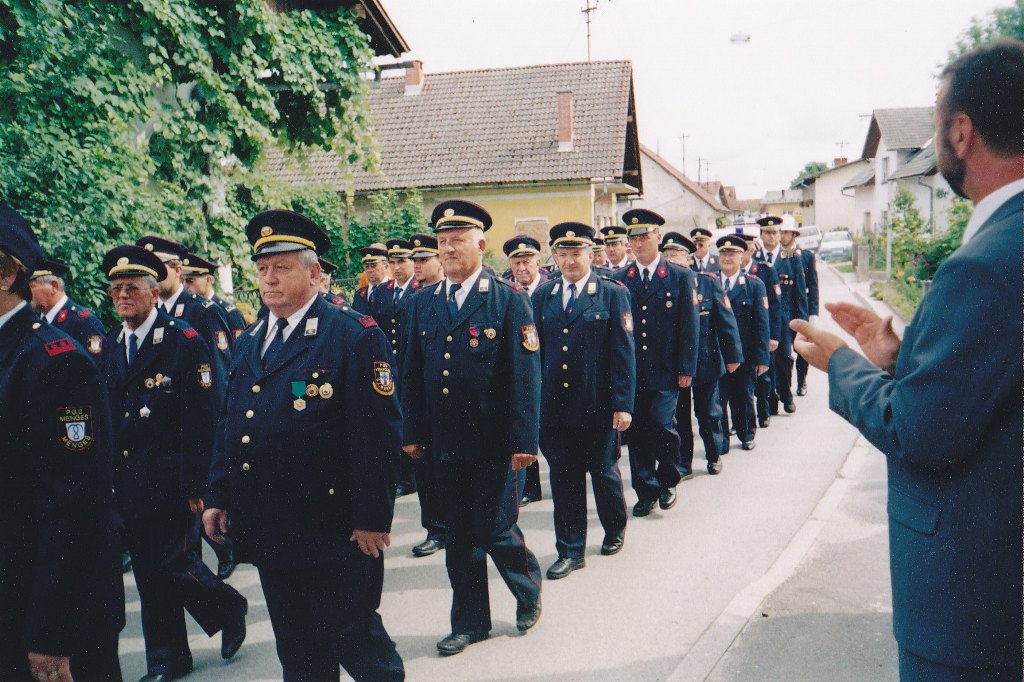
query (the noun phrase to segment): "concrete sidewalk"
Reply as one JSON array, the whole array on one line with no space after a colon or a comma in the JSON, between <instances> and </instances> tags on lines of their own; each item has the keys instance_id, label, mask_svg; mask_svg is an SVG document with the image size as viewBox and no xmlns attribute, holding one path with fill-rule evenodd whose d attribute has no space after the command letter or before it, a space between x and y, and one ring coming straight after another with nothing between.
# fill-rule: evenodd
<instances>
[{"instance_id":1,"label":"concrete sidewalk","mask_svg":"<svg viewBox=\"0 0 1024 682\"><path fill-rule=\"evenodd\" d=\"M893 638L886 507L887 489L885 457L860 437L850 453L844 467L801 533L813 537L801 539L798 533L788 549L791 574L756 607L741 632L713 667L682 664L672 680L706 679L711 681L826 680L835 681L898 680L897 647ZM894 315L894 326L900 334L905 325L886 304L869 298L869 284L834 270L858 300L882 315Z\"/></svg>"}]
</instances>

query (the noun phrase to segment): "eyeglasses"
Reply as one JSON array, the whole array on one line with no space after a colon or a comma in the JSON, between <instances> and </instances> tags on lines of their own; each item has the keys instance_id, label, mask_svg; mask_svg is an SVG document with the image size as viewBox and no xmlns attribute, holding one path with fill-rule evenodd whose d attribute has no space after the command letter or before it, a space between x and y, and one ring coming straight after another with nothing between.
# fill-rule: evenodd
<instances>
[{"instance_id":1,"label":"eyeglasses","mask_svg":"<svg viewBox=\"0 0 1024 682\"><path fill-rule=\"evenodd\" d=\"M118 297L123 293L129 296L135 296L142 288L133 284L118 284L116 285L112 285L108 288L108 292L111 297Z\"/></svg>"}]
</instances>

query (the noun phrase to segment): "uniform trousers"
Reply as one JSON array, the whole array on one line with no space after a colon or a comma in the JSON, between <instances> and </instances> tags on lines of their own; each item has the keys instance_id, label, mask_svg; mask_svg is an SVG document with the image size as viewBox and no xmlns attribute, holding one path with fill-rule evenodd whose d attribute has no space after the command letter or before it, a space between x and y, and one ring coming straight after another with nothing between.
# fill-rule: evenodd
<instances>
[{"instance_id":1,"label":"uniform trousers","mask_svg":"<svg viewBox=\"0 0 1024 682\"><path fill-rule=\"evenodd\" d=\"M125 519L125 541L133 560L133 568L141 602L141 617L149 673L175 675L192 669L192 657L188 644L184 610L189 613L209 636L213 636L242 608L243 598L236 590L217 578L201 560L199 542L200 534L194 518L182 500L181 509L166 509L139 517Z\"/></svg>"},{"instance_id":2,"label":"uniform trousers","mask_svg":"<svg viewBox=\"0 0 1024 682\"><path fill-rule=\"evenodd\" d=\"M784 404L793 403L792 379L793 365L793 341L796 333L787 328L782 331L779 348L774 352L774 383L776 399Z\"/></svg>"},{"instance_id":3,"label":"uniform trousers","mask_svg":"<svg viewBox=\"0 0 1024 682\"><path fill-rule=\"evenodd\" d=\"M421 524L429 537L442 542L446 542L447 532L443 516L444 510L439 488L440 484L433 456L428 450L420 460L412 460L405 455L403 457L411 460L417 484L417 494L419 499L421 512Z\"/></svg>"},{"instance_id":4,"label":"uniform trousers","mask_svg":"<svg viewBox=\"0 0 1024 682\"><path fill-rule=\"evenodd\" d=\"M806 386L806 377L809 369L809 365L803 357L798 354L795 361L797 381L798 388Z\"/></svg>"},{"instance_id":5,"label":"uniform trousers","mask_svg":"<svg viewBox=\"0 0 1024 682\"><path fill-rule=\"evenodd\" d=\"M339 664L355 680L403 681L405 676L403 663L378 613L383 581L383 556L376 558L364 555L352 541L347 554L342 560L309 568L279 569L259 566L259 573L274 633L285 682L334 682L340 679Z\"/></svg>"},{"instance_id":6,"label":"uniform trousers","mask_svg":"<svg viewBox=\"0 0 1024 682\"><path fill-rule=\"evenodd\" d=\"M776 352L770 352L769 357L769 369L759 377L755 376L755 390L756 418L764 420L777 413L777 399L775 395L774 372Z\"/></svg>"},{"instance_id":7,"label":"uniform trousers","mask_svg":"<svg viewBox=\"0 0 1024 682\"><path fill-rule=\"evenodd\" d=\"M444 517L448 532L446 551L446 564L453 591L451 622L453 633L475 633L490 632L491 621L487 575L487 556L491 558L500 575L520 606L532 606L540 596L541 578L538 561L526 546L523 534L517 524L519 495L517 474L512 470L509 456L490 456L474 460L438 461L441 496L445 511Z\"/></svg>"},{"instance_id":8,"label":"uniform trousers","mask_svg":"<svg viewBox=\"0 0 1024 682\"><path fill-rule=\"evenodd\" d=\"M663 390L639 390L636 397L633 421L629 430L630 436L629 456L632 486L640 501L648 502L657 499L661 491L674 487L679 483L681 476L679 457L679 437L676 421L676 408L679 389Z\"/></svg>"},{"instance_id":9,"label":"uniform trousers","mask_svg":"<svg viewBox=\"0 0 1024 682\"><path fill-rule=\"evenodd\" d=\"M415 468L413 465L412 460L403 454L401 454L399 460L399 465L397 486L403 489L404 493L408 494L417 490L418 481L415 476Z\"/></svg>"},{"instance_id":10,"label":"uniform trousers","mask_svg":"<svg viewBox=\"0 0 1024 682\"><path fill-rule=\"evenodd\" d=\"M522 497L527 497L533 501L541 500L542 496L539 461L518 471L518 486Z\"/></svg>"},{"instance_id":11,"label":"uniform trousers","mask_svg":"<svg viewBox=\"0 0 1024 682\"><path fill-rule=\"evenodd\" d=\"M729 411L734 428L741 443L752 441L756 434L756 424L754 412L756 373L756 367L745 362L733 372L725 374L720 380L720 402L723 413L722 423L724 431L722 439L723 446L721 454L729 453L728 423L725 417L725 409Z\"/></svg>"},{"instance_id":12,"label":"uniform trousers","mask_svg":"<svg viewBox=\"0 0 1024 682\"><path fill-rule=\"evenodd\" d=\"M1022 667L1010 668L970 668L947 665L921 657L900 646L899 651L899 674L901 682L1019 682L1022 678Z\"/></svg>"},{"instance_id":13,"label":"uniform trousers","mask_svg":"<svg viewBox=\"0 0 1024 682\"><path fill-rule=\"evenodd\" d=\"M691 410L697 415L698 431L704 446L706 460L710 463L717 462L721 453L723 438L723 412L719 391L719 380L697 384L692 384L690 388L679 390L676 414L680 441L680 464L684 475L692 474L692 464L694 449Z\"/></svg>"},{"instance_id":14,"label":"uniform trousers","mask_svg":"<svg viewBox=\"0 0 1024 682\"><path fill-rule=\"evenodd\" d=\"M620 450L618 432L610 428L580 430L568 429L563 425L542 428L541 448L550 468L550 480L554 510L554 521L557 554L561 558L582 558L585 553L587 524L586 475L590 474L598 517L606 535L616 534L625 528L627 517L622 480L617 462Z\"/></svg>"}]
</instances>

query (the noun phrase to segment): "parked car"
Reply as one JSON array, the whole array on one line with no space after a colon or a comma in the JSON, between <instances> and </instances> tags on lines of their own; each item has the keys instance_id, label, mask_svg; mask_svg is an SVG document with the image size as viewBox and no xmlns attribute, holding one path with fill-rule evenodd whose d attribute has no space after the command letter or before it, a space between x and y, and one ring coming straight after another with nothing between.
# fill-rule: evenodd
<instances>
[{"instance_id":1,"label":"parked car","mask_svg":"<svg viewBox=\"0 0 1024 682\"><path fill-rule=\"evenodd\" d=\"M797 238L797 244L801 249L810 251L817 252L821 240L822 234L819 228L814 225L800 227Z\"/></svg>"},{"instance_id":2,"label":"parked car","mask_svg":"<svg viewBox=\"0 0 1024 682\"><path fill-rule=\"evenodd\" d=\"M818 258L825 260L852 260L854 246L852 236L848 231L842 230L836 230L825 233L821 238L820 244L817 253Z\"/></svg>"}]
</instances>

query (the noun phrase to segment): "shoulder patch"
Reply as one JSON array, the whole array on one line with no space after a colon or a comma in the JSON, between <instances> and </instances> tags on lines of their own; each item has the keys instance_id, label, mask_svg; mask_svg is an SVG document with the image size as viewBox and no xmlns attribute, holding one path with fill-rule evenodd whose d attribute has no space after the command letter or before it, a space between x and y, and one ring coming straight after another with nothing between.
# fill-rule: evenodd
<instances>
[{"instance_id":1,"label":"shoulder patch","mask_svg":"<svg viewBox=\"0 0 1024 682\"><path fill-rule=\"evenodd\" d=\"M65 449L77 452L87 449L93 443L93 431L91 406L78 406L76 407L61 407L57 409L58 435L61 443Z\"/></svg>"},{"instance_id":2,"label":"shoulder patch","mask_svg":"<svg viewBox=\"0 0 1024 682\"><path fill-rule=\"evenodd\" d=\"M78 311L77 316L80 318L87 318L91 316L91 312L90 311L86 309L81 309L83 310Z\"/></svg>"},{"instance_id":3,"label":"shoulder patch","mask_svg":"<svg viewBox=\"0 0 1024 682\"><path fill-rule=\"evenodd\" d=\"M372 316L364 316L357 318L357 322L364 328L366 329L379 326L376 321Z\"/></svg>"},{"instance_id":4,"label":"shoulder patch","mask_svg":"<svg viewBox=\"0 0 1024 682\"><path fill-rule=\"evenodd\" d=\"M187 339L192 339L196 338L200 334L193 328L190 327L182 329L183 334Z\"/></svg>"},{"instance_id":5,"label":"shoulder patch","mask_svg":"<svg viewBox=\"0 0 1024 682\"><path fill-rule=\"evenodd\" d=\"M44 344L44 348L49 356L52 357L75 350L74 342L69 338L64 337Z\"/></svg>"},{"instance_id":6,"label":"shoulder patch","mask_svg":"<svg viewBox=\"0 0 1024 682\"><path fill-rule=\"evenodd\" d=\"M384 361L373 362L373 375L372 386L375 391L382 396L390 396L394 394L395 386L394 380L391 368L389 363Z\"/></svg>"}]
</instances>

